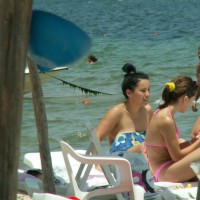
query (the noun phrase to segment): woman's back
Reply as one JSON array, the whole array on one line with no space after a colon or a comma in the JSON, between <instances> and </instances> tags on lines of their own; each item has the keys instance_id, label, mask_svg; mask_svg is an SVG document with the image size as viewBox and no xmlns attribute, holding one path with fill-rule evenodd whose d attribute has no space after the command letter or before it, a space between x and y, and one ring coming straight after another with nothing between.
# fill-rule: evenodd
<instances>
[{"instance_id":1,"label":"woman's back","mask_svg":"<svg viewBox=\"0 0 200 200\"><path fill-rule=\"evenodd\" d=\"M152 168L154 172L158 167L161 164L166 161L172 160L172 159L168 151L167 146L165 139L165 134L168 134L166 125L170 123L174 124L174 132L176 132L176 125L172 117L171 116L171 112L169 111L169 107L166 108L161 110L157 110L154 114L151 120L147 129L147 132L145 142L146 151L148 152L148 159L151 164L151 168Z\"/></svg>"}]
</instances>

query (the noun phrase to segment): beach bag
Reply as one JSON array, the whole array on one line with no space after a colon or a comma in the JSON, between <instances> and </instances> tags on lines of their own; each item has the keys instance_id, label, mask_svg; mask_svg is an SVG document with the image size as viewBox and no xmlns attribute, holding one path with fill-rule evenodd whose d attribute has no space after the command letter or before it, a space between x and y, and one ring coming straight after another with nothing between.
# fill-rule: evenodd
<instances>
[{"instance_id":1,"label":"beach bag","mask_svg":"<svg viewBox=\"0 0 200 200\"><path fill-rule=\"evenodd\" d=\"M141 186L145 189L146 193L148 191L152 193L154 193L154 178L151 173L149 169L148 165L145 158L143 154L139 153L130 152L126 151L127 152L116 152L110 155L114 156L118 156L122 157L126 159L130 162L132 171L132 175L134 184L137 184Z\"/></svg>"},{"instance_id":2,"label":"beach bag","mask_svg":"<svg viewBox=\"0 0 200 200\"><path fill-rule=\"evenodd\" d=\"M132 173L133 180L134 184L137 184L143 187L145 190L147 193L148 191L152 193L156 192L154 190L154 178L151 174L150 170L149 169L145 169L147 170L137 171L133 170Z\"/></svg>"}]
</instances>

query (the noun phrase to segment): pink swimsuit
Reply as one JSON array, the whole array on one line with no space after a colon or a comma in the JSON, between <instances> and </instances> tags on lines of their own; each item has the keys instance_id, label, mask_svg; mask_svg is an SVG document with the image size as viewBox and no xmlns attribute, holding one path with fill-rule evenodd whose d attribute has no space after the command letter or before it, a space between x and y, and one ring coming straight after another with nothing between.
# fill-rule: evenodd
<instances>
[{"instance_id":1,"label":"pink swimsuit","mask_svg":"<svg viewBox=\"0 0 200 200\"><path fill-rule=\"evenodd\" d=\"M171 164L172 163L174 162L171 160L165 162L157 168L154 174L154 178L157 183L158 181L158 177L160 173L166 166ZM144 152L146 155L148 159L147 151L146 150L146 146L155 147L163 148L167 148L166 144L153 144L144 142ZM178 138L180 138L180 131L177 126L175 122L176 130L177 139ZM171 113L169 108L168 107L168 112L170 116L171 117L172 117ZM155 111L154 115L159 112L159 109Z\"/></svg>"}]
</instances>

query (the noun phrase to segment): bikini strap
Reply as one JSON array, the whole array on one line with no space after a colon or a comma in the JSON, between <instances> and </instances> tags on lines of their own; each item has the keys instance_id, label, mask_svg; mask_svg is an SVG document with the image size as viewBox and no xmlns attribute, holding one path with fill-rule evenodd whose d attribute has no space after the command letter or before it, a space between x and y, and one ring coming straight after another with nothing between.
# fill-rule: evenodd
<instances>
[{"instance_id":1,"label":"bikini strap","mask_svg":"<svg viewBox=\"0 0 200 200\"><path fill-rule=\"evenodd\" d=\"M169 107L168 105L167 109L168 107L168 112L169 116L173 119L170 108Z\"/></svg>"},{"instance_id":2,"label":"bikini strap","mask_svg":"<svg viewBox=\"0 0 200 200\"><path fill-rule=\"evenodd\" d=\"M180 131L177 125L176 124L176 123L172 116L171 111L168 105L168 112L170 116L173 120L175 125L177 138L180 138Z\"/></svg>"},{"instance_id":3,"label":"bikini strap","mask_svg":"<svg viewBox=\"0 0 200 200\"><path fill-rule=\"evenodd\" d=\"M161 109L157 109L153 114L153 116L157 114L160 110Z\"/></svg>"}]
</instances>

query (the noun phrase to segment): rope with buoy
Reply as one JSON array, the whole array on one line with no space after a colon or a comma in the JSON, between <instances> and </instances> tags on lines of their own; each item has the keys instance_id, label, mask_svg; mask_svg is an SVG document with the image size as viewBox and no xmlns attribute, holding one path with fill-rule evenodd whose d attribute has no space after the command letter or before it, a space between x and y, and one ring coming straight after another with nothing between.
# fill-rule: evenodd
<instances>
[{"instance_id":1,"label":"rope with buoy","mask_svg":"<svg viewBox=\"0 0 200 200\"><path fill-rule=\"evenodd\" d=\"M102 92L94 90L89 89L84 87L79 86L72 83L66 81L57 77L51 75L47 73L46 73L47 75L60 81L63 82L64 86L66 84L73 88L77 88L79 89L86 94L92 94L97 95L101 94L108 95L113 95L113 94Z\"/></svg>"}]
</instances>

